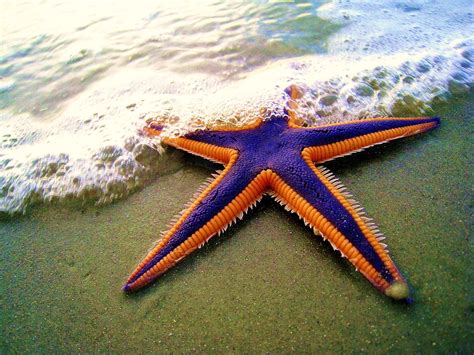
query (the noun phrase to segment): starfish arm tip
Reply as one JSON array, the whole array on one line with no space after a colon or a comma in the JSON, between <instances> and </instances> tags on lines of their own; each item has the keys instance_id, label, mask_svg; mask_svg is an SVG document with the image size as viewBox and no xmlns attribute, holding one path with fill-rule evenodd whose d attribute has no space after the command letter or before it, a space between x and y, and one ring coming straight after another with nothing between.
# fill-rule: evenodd
<instances>
[{"instance_id":1,"label":"starfish arm tip","mask_svg":"<svg viewBox=\"0 0 474 355\"><path fill-rule=\"evenodd\" d=\"M155 136L159 136L163 130L164 129L164 125L159 123L159 122L153 120L149 120L146 125L143 129L143 131L147 136L151 137Z\"/></svg>"},{"instance_id":2,"label":"starfish arm tip","mask_svg":"<svg viewBox=\"0 0 474 355\"><path fill-rule=\"evenodd\" d=\"M410 298L410 293L408 285L405 282L401 281L395 281L384 291L385 295L393 299L398 301L403 300L409 300Z\"/></svg>"}]
</instances>

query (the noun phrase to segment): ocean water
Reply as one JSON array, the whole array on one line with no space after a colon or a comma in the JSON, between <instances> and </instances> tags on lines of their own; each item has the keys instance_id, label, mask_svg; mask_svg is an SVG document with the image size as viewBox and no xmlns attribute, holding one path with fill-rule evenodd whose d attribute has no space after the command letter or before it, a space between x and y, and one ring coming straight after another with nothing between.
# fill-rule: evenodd
<instances>
[{"instance_id":1,"label":"ocean water","mask_svg":"<svg viewBox=\"0 0 474 355\"><path fill-rule=\"evenodd\" d=\"M280 113L287 99L282 91L290 84L298 84L305 91L300 103L299 115L309 125L375 116L397 115L404 116L433 114L432 105L469 92L474 85L474 45L473 6L471 0L329 1L184 1L174 4L166 2L128 1L8 1L2 1L0 24L0 212L8 214L23 212L33 204L47 202L107 203L121 198L142 187L158 175L163 168L160 144L143 136L141 130L149 118L160 120L168 126L164 134L175 135L218 124L241 125L254 120L263 107Z\"/></svg>"}]
</instances>

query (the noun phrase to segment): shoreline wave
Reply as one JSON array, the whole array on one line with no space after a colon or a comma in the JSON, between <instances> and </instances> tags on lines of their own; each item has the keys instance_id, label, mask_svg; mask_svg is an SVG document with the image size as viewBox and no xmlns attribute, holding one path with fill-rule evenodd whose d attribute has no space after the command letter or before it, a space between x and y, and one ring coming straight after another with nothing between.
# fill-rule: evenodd
<instances>
[{"instance_id":1,"label":"shoreline wave","mask_svg":"<svg viewBox=\"0 0 474 355\"><path fill-rule=\"evenodd\" d=\"M317 14L342 25L339 31L329 39L328 52L287 59L280 59L242 74L232 79L206 73L183 73L132 66L111 72L68 101L64 109L41 118L26 113L18 114L5 109L0 112L0 213L8 215L23 213L32 205L40 203L67 202L106 204L122 198L143 187L173 165L173 159L164 157L158 141L153 141L141 134L141 129L149 118L158 119L168 124L164 134L179 135L197 129L225 124L239 126L253 121L264 107L280 115L287 100L282 91L290 84L300 85L304 91L298 114L308 126L331 122L382 116L416 116L433 114L432 106L472 92L474 85L474 38L464 36L455 31L439 40L439 33L434 37L436 45L430 46L419 41L437 30L433 25L418 33L411 31L419 25L406 23L417 13L427 15L422 24L434 19L430 12L446 8L420 1L407 3L398 2L391 4L395 13L387 13L384 4L373 5L377 16L367 12L365 3L349 4L329 3L320 7ZM390 16L394 18L392 26L400 23L400 33L409 34L397 39L387 39L388 28L366 37L371 21L376 23ZM445 28L457 28L469 18L469 13L455 23L452 19L458 9L449 8ZM361 29L351 34L355 27L363 23Z\"/></svg>"}]
</instances>

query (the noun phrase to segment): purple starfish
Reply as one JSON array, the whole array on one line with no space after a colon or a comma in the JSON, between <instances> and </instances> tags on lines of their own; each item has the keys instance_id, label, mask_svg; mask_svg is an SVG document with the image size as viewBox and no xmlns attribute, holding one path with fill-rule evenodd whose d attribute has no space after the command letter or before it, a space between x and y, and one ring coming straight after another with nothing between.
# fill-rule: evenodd
<instances>
[{"instance_id":1,"label":"purple starfish","mask_svg":"<svg viewBox=\"0 0 474 355\"><path fill-rule=\"evenodd\" d=\"M384 237L345 190L340 182L326 169L315 165L322 162L355 152L370 146L432 129L439 125L439 118L384 118L360 120L309 128L298 126L295 110L296 100L302 95L295 85L286 90L291 99L285 115L259 120L252 125L236 129L201 130L178 138L163 138L164 143L225 165L225 169L207 186L183 213L177 221L132 273L124 287L124 291L134 291L148 284L215 235L226 229L229 224L239 218L267 192L296 213L345 257L377 288L386 295L395 299L408 299L409 289L404 279L389 256L385 245L380 242ZM151 122L146 131L152 135L159 135L163 127Z\"/></svg>"}]
</instances>

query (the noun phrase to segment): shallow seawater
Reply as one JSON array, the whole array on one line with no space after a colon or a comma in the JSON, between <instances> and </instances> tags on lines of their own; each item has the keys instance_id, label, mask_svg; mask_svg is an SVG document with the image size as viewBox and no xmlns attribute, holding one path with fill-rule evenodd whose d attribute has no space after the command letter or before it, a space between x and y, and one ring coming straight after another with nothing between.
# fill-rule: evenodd
<instances>
[{"instance_id":1,"label":"shallow seawater","mask_svg":"<svg viewBox=\"0 0 474 355\"><path fill-rule=\"evenodd\" d=\"M105 203L119 199L144 186L161 173L164 165L158 157L159 144L142 136L140 132L147 119L154 118L167 124L166 134L178 134L195 129L224 123L238 125L254 120L263 108L280 113L287 100L282 90L290 84L299 84L305 93L300 102L299 116L308 124L315 125L332 120L346 120L371 116L432 114L432 105L469 92L473 82L472 4L467 0L430 2L421 0L364 2L360 1L333 2L313 1L184 1L177 4L116 1L46 1L2 2L0 65L0 212L7 214L25 211L29 206L44 202L87 203Z\"/></svg>"}]
</instances>

